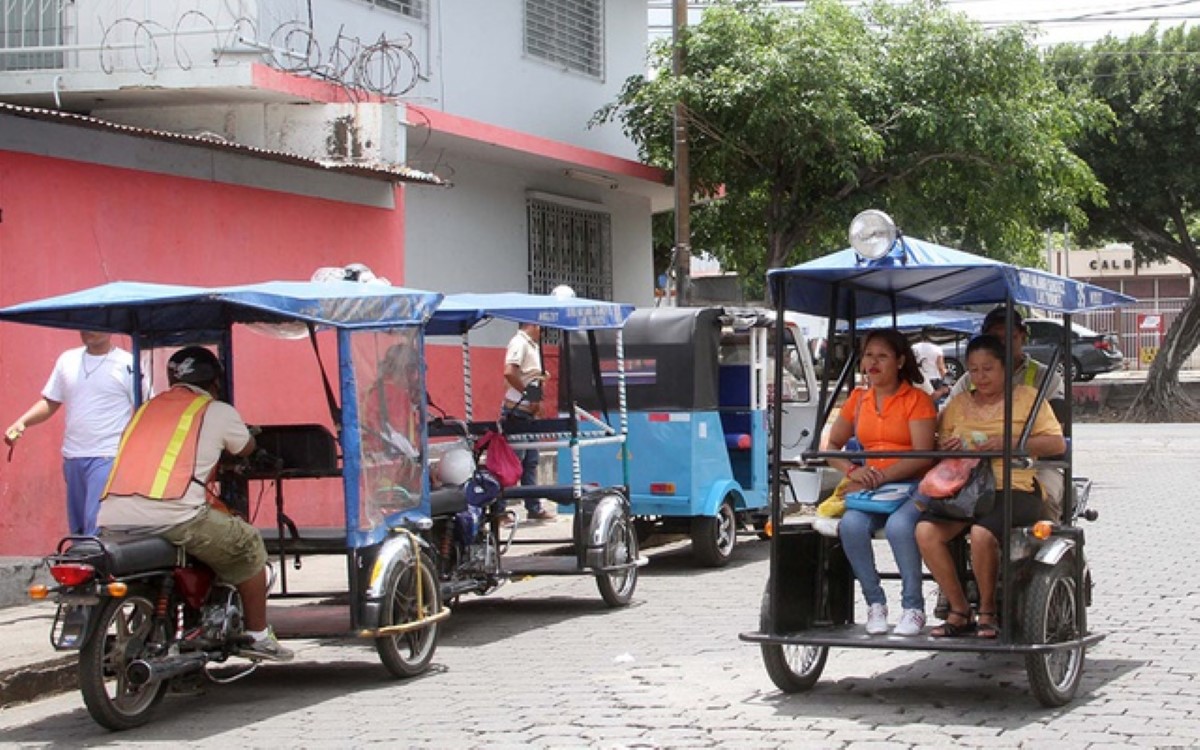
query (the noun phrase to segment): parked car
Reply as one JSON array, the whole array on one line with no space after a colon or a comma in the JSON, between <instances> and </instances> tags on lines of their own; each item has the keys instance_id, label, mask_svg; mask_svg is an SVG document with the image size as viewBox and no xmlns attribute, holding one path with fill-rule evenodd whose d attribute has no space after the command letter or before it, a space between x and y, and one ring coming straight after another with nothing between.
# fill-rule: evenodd
<instances>
[{"instance_id":1,"label":"parked car","mask_svg":"<svg viewBox=\"0 0 1200 750\"><path fill-rule=\"evenodd\" d=\"M1099 333L1073 322L1072 327L1072 343L1069 363L1074 380L1087 381L1093 379L1097 374L1124 369L1124 358L1117 335ZM1026 318L1024 322L1028 330L1028 335L1024 350L1028 355L1041 362L1048 364L1054 347L1062 342L1062 321L1052 319ZM956 380L965 370L965 351L969 338L964 337L941 345L948 374Z\"/></svg>"},{"instance_id":2,"label":"parked car","mask_svg":"<svg viewBox=\"0 0 1200 750\"><path fill-rule=\"evenodd\" d=\"M1122 370L1124 366L1124 357L1119 345L1119 338L1113 334L1101 334L1076 323L1072 323L1070 360L1069 365L1073 378L1078 381L1087 381L1102 373ZM1050 360L1053 348L1062 342L1062 321L1050 319L1027 318L1024 323L1028 329L1028 339L1025 346L1025 353L1040 361L1046 362Z\"/></svg>"}]
</instances>

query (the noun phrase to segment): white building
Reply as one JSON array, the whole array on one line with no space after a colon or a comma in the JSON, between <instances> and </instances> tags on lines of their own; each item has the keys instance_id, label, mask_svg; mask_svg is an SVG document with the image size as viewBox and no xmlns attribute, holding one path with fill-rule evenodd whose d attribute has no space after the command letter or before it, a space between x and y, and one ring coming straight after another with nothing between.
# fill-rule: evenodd
<instances>
[{"instance_id":1,"label":"white building","mask_svg":"<svg viewBox=\"0 0 1200 750\"><path fill-rule=\"evenodd\" d=\"M453 185L450 190L409 189L400 200L404 234L402 283L447 291L546 290L567 282L586 295L645 304L654 299L649 215L671 207L666 174L636 162L635 148L615 124L588 128L595 110L614 99L625 79L644 70L648 11L641 0L45 0L9 0L0 6L0 101L75 112L137 127L199 135L321 159L406 165L434 173Z\"/></svg>"}]
</instances>

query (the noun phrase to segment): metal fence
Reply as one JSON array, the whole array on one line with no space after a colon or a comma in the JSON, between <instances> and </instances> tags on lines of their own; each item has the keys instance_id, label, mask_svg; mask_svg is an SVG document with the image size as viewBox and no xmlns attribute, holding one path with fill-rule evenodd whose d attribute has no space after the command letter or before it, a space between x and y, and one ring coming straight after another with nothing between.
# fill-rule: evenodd
<instances>
[{"instance_id":1,"label":"metal fence","mask_svg":"<svg viewBox=\"0 0 1200 750\"><path fill-rule=\"evenodd\" d=\"M1142 302L1136 305L1119 309L1090 312L1073 316L1073 321L1100 333L1109 333L1117 335L1126 361L1126 369L1145 370L1149 368L1165 334L1178 316L1186 303L1185 297ZM1200 369L1200 348L1190 355L1185 367L1189 369Z\"/></svg>"}]
</instances>

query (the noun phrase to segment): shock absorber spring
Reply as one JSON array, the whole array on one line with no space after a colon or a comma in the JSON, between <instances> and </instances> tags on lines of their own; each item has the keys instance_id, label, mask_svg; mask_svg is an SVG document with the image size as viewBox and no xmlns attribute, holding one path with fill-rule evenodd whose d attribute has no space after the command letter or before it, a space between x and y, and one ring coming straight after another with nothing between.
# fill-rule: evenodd
<instances>
[{"instance_id":1,"label":"shock absorber spring","mask_svg":"<svg viewBox=\"0 0 1200 750\"><path fill-rule=\"evenodd\" d=\"M439 550L440 556L442 560L446 561L450 560L453 538L452 540L453 529L451 523L446 523L442 525L442 533L440 541Z\"/></svg>"},{"instance_id":2,"label":"shock absorber spring","mask_svg":"<svg viewBox=\"0 0 1200 750\"><path fill-rule=\"evenodd\" d=\"M162 585L160 589L158 598L156 602L155 612L156 618L164 618L167 616L171 598L173 593L174 583L174 576L170 574L164 576Z\"/></svg>"}]
</instances>

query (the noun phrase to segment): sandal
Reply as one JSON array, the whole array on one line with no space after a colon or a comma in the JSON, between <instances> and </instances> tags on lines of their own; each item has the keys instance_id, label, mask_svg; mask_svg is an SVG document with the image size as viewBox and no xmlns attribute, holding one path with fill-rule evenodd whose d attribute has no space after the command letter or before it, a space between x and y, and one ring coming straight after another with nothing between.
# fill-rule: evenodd
<instances>
[{"instance_id":1,"label":"sandal","mask_svg":"<svg viewBox=\"0 0 1200 750\"><path fill-rule=\"evenodd\" d=\"M966 613L950 610L942 624L932 629L929 633L930 637L939 638L948 637L952 638L965 636L975 632L976 624L971 618L970 613ZM959 623L952 622L950 618L959 618L963 622Z\"/></svg>"},{"instance_id":2,"label":"sandal","mask_svg":"<svg viewBox=\"0 0 1200 750\"><path fill-rule=\"evenodd\" d=\"M979 618L989 617L988 623L981 620L976 623L975 633L976 637L986 639L996 639L999 634L999 629L998 624L994 621L996 616L996 612L990 612L980 611L978 614Z\"/></svg>"}]
</instances>

